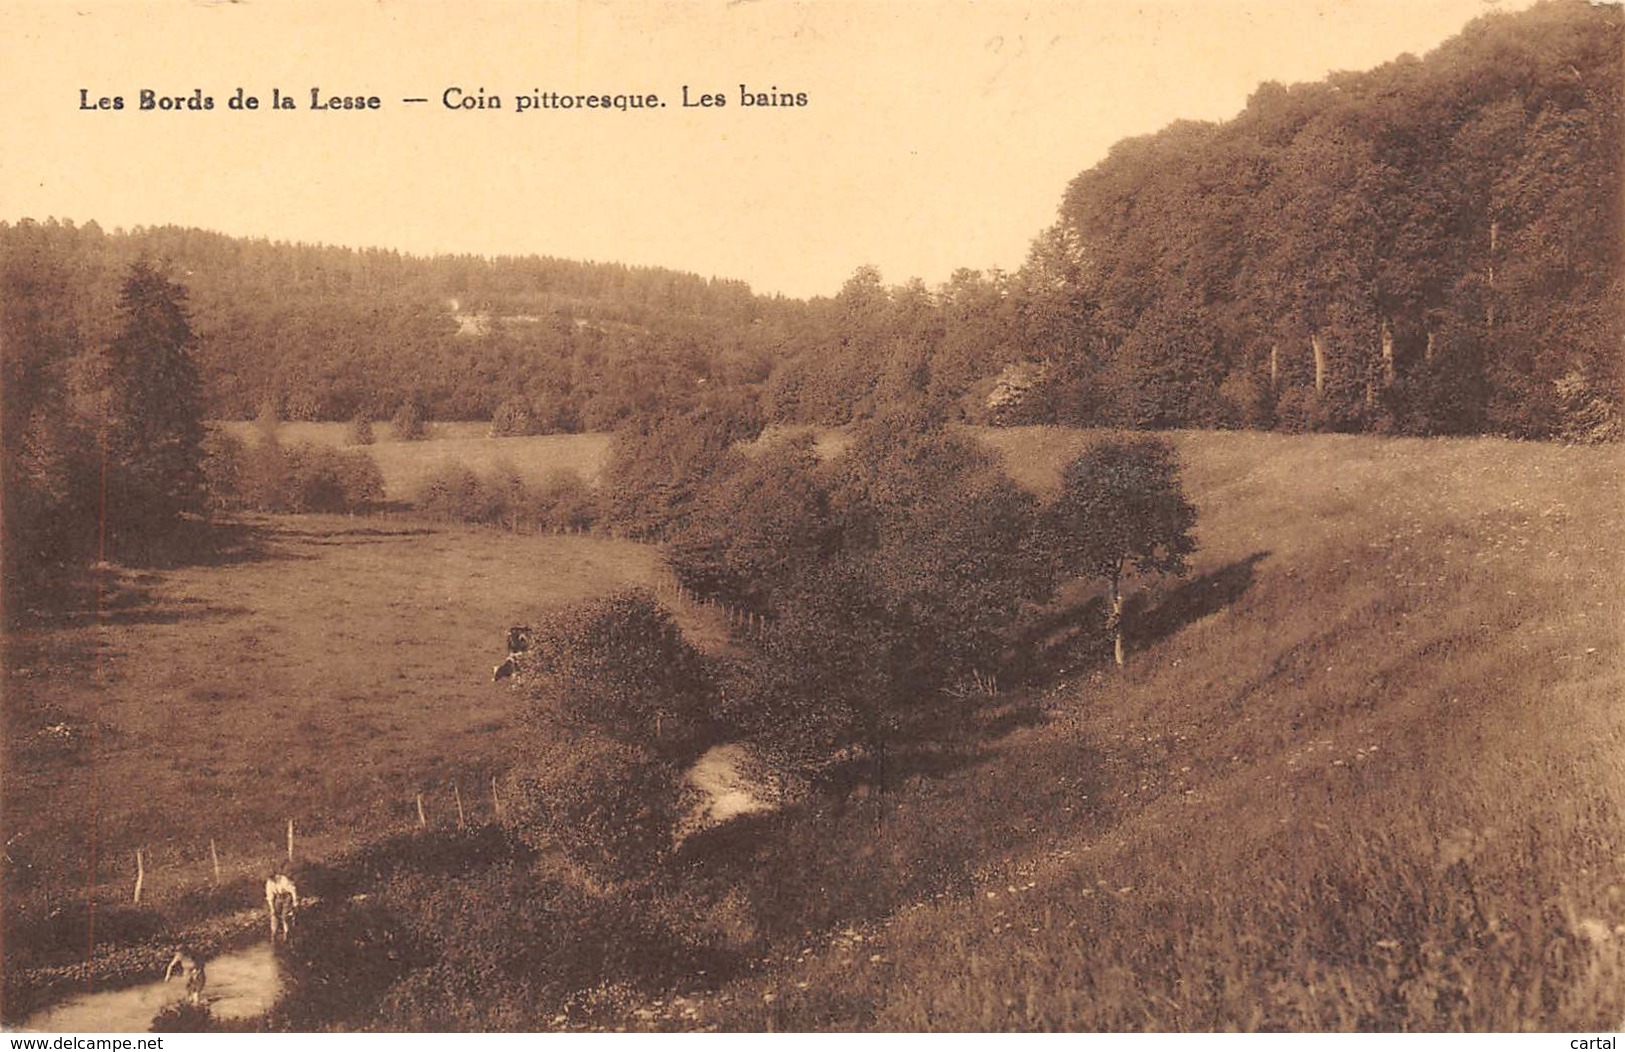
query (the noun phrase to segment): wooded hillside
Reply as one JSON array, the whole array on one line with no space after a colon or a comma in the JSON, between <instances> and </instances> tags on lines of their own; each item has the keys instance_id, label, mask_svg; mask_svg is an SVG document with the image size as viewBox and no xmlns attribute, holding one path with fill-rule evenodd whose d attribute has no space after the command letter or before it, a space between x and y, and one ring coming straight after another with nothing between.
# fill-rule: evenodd
<instances>
[{"instance_id":1,"label":"wooded hillside","mask_svg":"<svg viewBox=\"0 0 1625 1052\"><path fill-rule=\"evenodd\" d=\"M95 349L108 339L118 284L130 261L144 256L166 267L172 279L188 288L209 416L230 419L252 418L269 404L286 420L345 420L361 412L384 419L409 400L431 419L490 419L503 401L520 400L529 409L535 431L609 430L626 418L660 407L687 408L701 401L707 385L762 380L781 303L753 295L745 284L663 270L545 258L412 257L398 253L240 239L194 229L163 227L105 233L97 224L54 221L0 225L5 295L53 318L67 348Z\"/></svg>"},{"instance_id":2,"label":"wooded hillside","mask_svg":"<svg viewBox=\"0 0 1625 1052\"><path fill-rule=\"evenodd\" d=\"M804 356L775 376L771 416L828 420L908 390L925 399L975 392L963 408L998 420L1143 427L1224 426L1433 434L1482 432L1593 440L1619 436L1621 317L1620 93L1625 74L1621 10L1572 0L1552 0L1519 14L1485 16L1422 60L1408 55L1366 73L1338 73L1315 85L1262 84L1239 116L1223 124L1179 122L1156 134L1124 141L1067 187L1056 224L1035 239L1027 264L1015 275L961 273L933 295L918 285L883 291L875 274L862 269L824 310L838 333L816 358Z\"/></svg>"},{"instance_id":3,"label":"wooded hillside","mask_svg":"<svg viewBox=\"0 0 1625 1052\"><path fill-rule=\"evenodd\" d=\"M1032 265L1047 271L1072 312L1087 320L1051 357L1062 416L1154 427L1226 424L1343 430L1494 432L1531 436L1588 431L1602 423L1596 399L1618 402L1621 335L1621 9L1551 1L1518 15L1484 17L1422 61L1406 55L1375 70L1292 87L1264 83L1238 118L1220 125L1179 123L1154 136L1121 142L1104 162L1076 178L1066 192L1057 225L1038 241Z\"/></svg>"},{"instance_id":4,"label":"wooded hillside","mask_svg":"<svg viewBox=\"0 0 1625 1052\"><path fill-rule=\"evenodd\" d=\"M168 264L171 278L189 288L208 414L241 419L270 406L290 420L388 416L409 400L431 419L492 419L511 433L602 430L664 411L712 410L749 422L841 424L905 402L939 417L998 423L1501 434L1592 441L1618 437L1621 427L1621 87L1625 82L1625 17L1618 6L1549 0L1521 13L1485 15L1431 54L1303 85L1263 84L1233 121L1179 124L1123 143L1067 187L1055 225L1035 237L1027 263L1015 273L961 269L935 290L916 280L889 287L875 268L862 265L836 294L804 302L754 295L744 283L647 268L529 258L434 257L254 241L169 227L114 233L57 221L0 225L6 298L49 324L55 355L106 345L119 274L141 254ZM9 357L40 353L9 339Z\"/></svg>"}]
</instances>

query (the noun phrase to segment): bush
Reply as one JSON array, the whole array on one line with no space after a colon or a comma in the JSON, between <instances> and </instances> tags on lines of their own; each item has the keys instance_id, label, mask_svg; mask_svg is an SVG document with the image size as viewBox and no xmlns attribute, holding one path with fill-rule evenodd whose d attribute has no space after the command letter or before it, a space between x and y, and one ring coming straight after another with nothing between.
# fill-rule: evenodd
<instances>
[{"instance_id":1,"label":"bush","mask_svg":"<svg viewBox=\"0 0 1625 1052\"><path fill-rule=\"evenodd\" d=\"M528 501L525 518L545 528L564 530L582 530L592 527L599 517L597 495L591 486L576 470L558 467L549 473Z\"/></svg>"},{"instance_id":2,"label":"bush","mask_svg":"<svg viewBox=\"0 0 1625 1052\"><path fill-rule=\"evenodd\" d=\"M1625 428L1617 402L1610 396L1606 387L1580 370L1571 370L1554 382L1559 408L1559 436L1565 441L1584 444L1616 442L1625 436Z\"/></svg>"},{"instance_id":3,"label":"bush","mask_svg":"<svg viewBox=\"0 0 1625 1052\"><path fill-rule=\"evenodd\" d=\"M374 429L370 415L364 412L360 412L351 420L346 433L346 442L351 445L372 445L375 441Z\"/></svg>"},{"instance_id":4,"label":"bush","mask_svg":"<svg viewBox=\"0 0 1625 1052\"><path fill-rule=\"evenodd\" d=\"M532 630L532 648L520 662L532 700L534 720L562 723L569 731L592 729L677 757L691 757L701 750L709 731L709 682L700 653L686 640L668 612L644 592L623 592L583 602L546 615Z\"/></svg>"},{"instance_id":5,"label":"bush","mask_svg":"<svg viewBox=\"0 0 1625 1052\"><path fill-rule=\"evenodd\" d=\"M530 499L517 470L508 465L498 465L492 477L483 477L461 463L448 461L441 464L420 484L414 502L420 511L431 517L446 521L504 525L516 529L521 517L529 517Z\"/></svg>"},{"instance_id":6,"label":"bush","mask_svg":"<svg viewBox=\"0 0 1625 1052\"><path fill-rule=\"evenodd\" d=\"M394 875L376 897L390 919L394 947L412 947L408 971L394 978L380 996L371 991L353 991L363 1003L377 1006L369 1018L349 1020L352 1029L428 1032L531 1031L565 1012L576 1026L599 1023L597 1008L609 1013L601 1024L614 1027L634 1005L619 995L632 995L639 1003L697 974L719 974L718 962L705 933L692 933L688 910L676 918L643 888L593 889L547 865L508 861L453 875L412 872ZM341 1021L311 1019L304 1028Z\"/></svg>"},{"instance_id":7,"label":"bush","mask_svg":"<svg viewBox=\"0 0 1625 1052\"><path fill-rule=\"evenodd\" d=\"M247 456L247 447L243 440L228 432L211 427L203 442L203 467L207 504L212 511L239 507L243 494L243 473Z\"/></svg>"},{"instance_id":8,"label":"bush","mask_svg":"<svg viewBox=\"0 0 1625 1052\"><path fill-rule=\"evenodd\" d=\"M355 510L381 501L384 496L382 474L370 457L364 453L343 451L312 443L302 443L287 450L288 471L285 509L297 512L341 512Z\"/></svg>"},{"instance_id":9,"label":"bush","mask_svg":"<svg viewBox=\"0 0 1625 1052\"><path fill-rule=\"evenodd\" d=\"M928 413L886 416L858 430L851 448L826 465L806 443L777 444L732 471L716 475L700 489L670 547L672 563L685 583L772 618L773 626L756 651L732 664L724 681L721 717L743 735L792 766L815 767L852 745L878 756L894 741L937 734L965 715L965 706L948 704L941 689L978 673L995 673L1012 660L1022 614L1053 591L1053 570L1035 542L1036 501L1007 478L989 453L933 424Z\"/></svg>"},{"instance_id":10,"label":"bush","mask_svg":"<svg viewBox=\"0 0 1625 1052\"><path fill-rule=\"evenodd\" d=\"M900 642L889 629L883 605L860 575L847 566L829 568L803 579L796 590L783 596L782 611L757 649L725 664L717 709L718 718L784 767L805 772L817 771L846 746L855 746L877 753L895 736L899 702L911 686L898 680L891 665L891 645Z\"/></svg>"},{"instance_id":11,"label":"bush","mask_svg":"<svg viewBox=\"0 0 1625 1052\"><path fill-rule=\"evenodd\" d=\"M238 498L241 507L259 511L287 511L289 461L287 453L273 432L262 432L259 442L251 446L239 447L241 459L237 472Z\"/></svg>"},{"instance_id":12,"label":"bush","mask_svg":"<svg viewBox=\"0 0 1625 1052\"><path fill-rule=\"evenodd\" d=\"M808 568L831 556L839 538L830 514L828 486L810 435L773 443L751 459L736 464L737 470L711 477L699 493L693 514L668 546L668 559L683 583L704 593L722 596L732 604L763 613L771 608L772 594Z\"/></svg>"},{"instance_id":13,"label":"bush","mask_svg":"<svg viewBox=\"0 0 1625 1052\"><path fill-rule=\"evenodd\" d=\"M426 477L420 485L414 501L419 510L430 517L446 521L469 522L482 521L483 489L479 478L472 470L460 463L447 462L440 465Z\"/></svg>"},{"instance_id":14,"label":"bush","mask_svg":"<svg viewBox=\"0 0 1625 1052\"><path fill-rule=\"evenodd\" d=\"M3 463L3 498L0 502L0 543L6 605L14 613L38 601L62 599L68 594L70 577L64 568L84 561L95 551L100 491L100 467L90 435L55 410L40 408L31 413L15 443L6 448ZM3 420L8 433L14 422Z\"/></svg>"},{"instance_id":15,"label":"bush","mask_svg":"<svg viewBox=\"0 0 1625 1052\"><path fill-rule=\"evenodd\" d=\"M629 592L595 599L548 615L533 627L531 648L518 660L530 702L526 720L534 732L533 753L514 777L511 795L518 801L509 819L523 840L538 847L555 846L603 880L627 880L646 874L670 852L682 802L683 771L710 741L710 684L700 654L686 641L670 615L644 592Z\"/></svg>"},{"instance_id":16,"label":"bush","mask_svg":"<svg viewBox=\"0 0 1625 1052\"><path fill-rule=\"evenodd\" d=\"M286 448L273 440L264 440L250 449L239 443L221 445L237 458L234 472L222 464L214 466L214 476L222 487L233 477L236 485L235 506L266 512L354 512L382 502L384 495L383 475L369 454L361 451L345 451L314 443L302 443Z\"/></svg>"},{"instance_id":17,"label":"bush","mask_svg":"<svg viewBox=\"0 0 1625 1052\"><path fill-rule=\"evenodd\" d=\"M1314 431L1318 418L1318 398L1311 387L1294 386L1282 390L1276 400L1274 414L1274 427L1279 430L1294 433Z\"/></svg>"},{"instance_id":18,"label":"bush","mask_svg":"<svg viewBox=\"0 0 1625 1052\"><path fill-rule=\"evenodd\" d=\"M698 493L710 478L725 470L732 459L741 455L731 450L734 424L730 420L693 415L671 414L639 419L615 434L609 461L604 470L601 494L606 520L640 539L667 539L684 528Z\"/></svg>"},{"instance_id":19,"label":"bush","mask_svg":"<svg viewBox=\"0 0 1625 1052\"><path fill-rule=\"evenodd\" d=\"M371 895L364 901L344 904L342 908L323 911L321 923L295 928L289 951L278 956L293 995L280 999L267 1021L271 1030L304 1032L330 1028L360 1030L376 1026L376 1004L381 993L410 973L414 963L426 959L427 948L409 935L394 912L385 906L380 895Z\"/></svg>"},{"instance_id":20,"label":"bush","mask_svg":"<svg viewBox=\"0 0 1625 1052\"><path fill-rule=\"evenodd\" d=\"M214 1020L207 1005L195 1005L184 1001L168 1005L159 1011L154 1017L147 1031L153 1033L194 1033L209 1032L214 1029Z\"/></svg>"},{"instance_id":21,"label":"bush","mask_svg":"<svg viewBox=\"0 0 1625 1052\"><path fill-rule=\"evenodd\" d=\"M511 398L501 403L493 414L490 430L491 437L511 437L531 435L537 433L536 418L529 403L521 398Z\"/></svg>"},{"instance_id":22,"label":"bush","mask_svg":"<svg viewBox=\"0 0 1625 1052\"><path fill-rule=\"evenodd\" d=\"M1222 427L1268 428L1274 420L1274 393L1268 383L1247 369L1240 367L1225 377L1218 390L1219 408L1216 423Z\"/></svg>"},{"instance_id":23,"label":"bush","mask_svg":"<svg viewBox=\"0 0 1625 1052\"><path fill-rule=\"evenodd\" d=\"M841 555L855 563L858 578L873 587L885 619L876 632L898 639L889 661L895 678L918 694L933 690L977 672L994 671L1007 650L1015 623L1030 604L1047 599L1053 588L1052 570L1035 543L1036 500L1005 475L993 455L970 441L936 428L909 434L879 419L834 463L830 502L841 531Z\"/></svg>"},{"instance_id":24,"label":"bush","mask_svg":"<svg viewBox=\"0 0 1625 1052\"><path fill-rule=\"evenodd\" d=\"M554 469L536 490L527 486L515 466L500 461L489 475L481 475L461 463L448 461L444 462L421 482L413 501L423 514L446 521L504 525L511 530L527 525L556 530L579 530L589 528L598 520L598 503L596 491L573 469Z\"/></svg>"},{"instance_id":25,"label":"bush","mask_svg":"<svg viewBox=\"0 0 1625 1052\"><path fill-rule=\"evenodd\" d=\"M417 403L412 400L407 400L400 406L392 420L395 439L401 441L417 441L427 438L427 427Z\"/></svg>"},{"instance_id":26,"label":"bush","mask_svg":"<svg viewBox=\"0 0 1625 1052\"><path fill-rule=\"evenodd\" d=\"M541 850L558 849L602 880L632 880L646 875L670 853L682 802L683 766L646 747L591 727L573 733L547 737L520 772L512 776L508 797L516 802L507 817L522 840Z\"/></svg>"},{"instance_id":27,"label":"bush","mask_svg":"<svg viewBox=\"0 0 1625 1052\"><path fill-rule=\"evenodd\" d=\"M524 865L510 860L470 873L450 876L410 872L394 876L381 890L380 903L396 919L397 935L419 950L413 969L394 983L380 1000L380 1022L390 1029L429 1031L529 1029L535 1022L531 1007L538 990L571 971L561 957L573 964L570 942L591 944L592 940L570 938L591 899L586 894L539 879Z\"/></svg>"}]
</instances>

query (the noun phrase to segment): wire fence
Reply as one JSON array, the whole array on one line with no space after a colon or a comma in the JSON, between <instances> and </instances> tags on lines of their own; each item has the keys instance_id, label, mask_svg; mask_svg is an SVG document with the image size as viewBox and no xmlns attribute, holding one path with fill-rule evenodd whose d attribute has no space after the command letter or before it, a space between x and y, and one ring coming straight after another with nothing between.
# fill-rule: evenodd
<instances>
[{"instance_id":1,"label":"wire fence","mask_svg":"<svg viewBox=\"0 0 1625 1052\"><path fill-rule=\"evenodd\" d=\"M249 878L252 883L277 874L295 872L303 862L326 861L359 843L393 835L469 830L501 822L509 810L501 779L493 773L488 779L455 779L437 786L413 789L400 801L396 821L365 829L359 824L346 834L317 822L315 832L294 816L265 829L263 837L245 848L241 833L231 840L218 836L199 837L183 843L171 837L127 849L101 863L105 876L86 889L88 894L103 901L122 901L136 907L157 905L156 900L177 900L195 892L225 887ZM313 841L321 846L317 854L307 858L307 847Z\"/></svg>"}]
</instances>

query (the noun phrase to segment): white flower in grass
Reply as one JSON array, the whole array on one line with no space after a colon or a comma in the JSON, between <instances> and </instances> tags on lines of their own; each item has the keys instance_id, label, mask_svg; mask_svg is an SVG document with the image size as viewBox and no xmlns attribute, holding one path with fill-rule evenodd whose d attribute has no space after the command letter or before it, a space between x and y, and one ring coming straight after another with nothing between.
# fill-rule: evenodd
<instances>
[{"instance_id":1,"label":"white flower in grass","mask_svg":"<svg viewBox=\"0 0 1625 1052\"><path fill-rule=\"evenodd\" d=\"M1588 918L1579 922L1576 928L1577 934L1585 941L1598 944L1606 942L1611 938L1612 933L1607 923L1595 918Z\"/></svg>"}]
</instances>

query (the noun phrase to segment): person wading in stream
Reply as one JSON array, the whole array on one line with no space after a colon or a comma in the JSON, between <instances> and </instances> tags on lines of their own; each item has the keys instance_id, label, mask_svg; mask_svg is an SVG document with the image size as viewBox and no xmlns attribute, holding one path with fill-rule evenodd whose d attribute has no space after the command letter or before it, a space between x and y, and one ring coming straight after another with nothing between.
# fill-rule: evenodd
<instances>
[{"instance_id":1,"label":"person wading in stream","mask_svg":"<svg viewBox=\"0 0 1625 1052\"><path fill-rule=\"evenodd\" d=\"M266 880L265 890L267 907L270 915L271 938L274 942L280 932L283 941L287 940L294 914L299 904L298 893L294 882L286 874L277 874Z\"/></svg>"},{"instance_id":2,"label":"person wading in stream","mask_svg":"<svg viewBox=\"0 0 1625 1052\"><path fill-rule=\"evenodd\" d=\"M187 1000L194 1005L199 1005L206 982L205 968L201 956L183 948L175 953L166 970L164 982L169 982L177 968L184 982Z\"/></svg>"}]
</instances>

